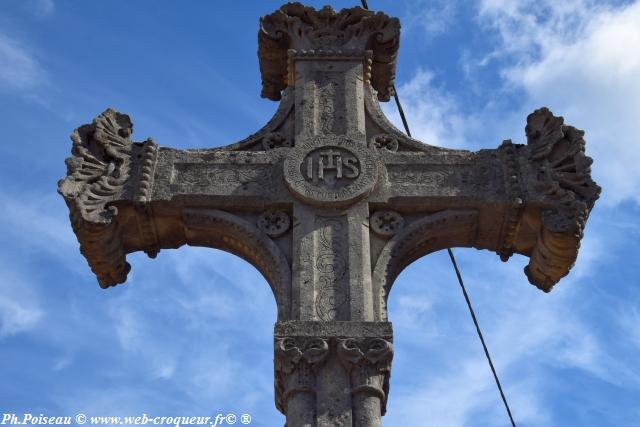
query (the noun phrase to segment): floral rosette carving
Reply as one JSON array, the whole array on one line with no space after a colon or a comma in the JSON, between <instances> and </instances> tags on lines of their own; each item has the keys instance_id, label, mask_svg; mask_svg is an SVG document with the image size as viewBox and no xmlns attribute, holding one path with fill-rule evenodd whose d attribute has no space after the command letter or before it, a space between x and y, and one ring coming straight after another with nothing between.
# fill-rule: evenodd
<instances>
[{"instance_id":1,"label":"floral rosette carving","mask_svg":"<svg viewBox=\"0 0 640 427\"><path fill-rule=\"evenodd\" d=\"M562 117L556 117L546 108L541 108L528 116L525 130L529 149L529 159L535 166L536 174L534 188L541 193L543 200L551 207L542 211L542 224L536 245L532 251L530 263L524 270L532 284L547 292L563 277L567 274L575 262L586 221L590 212L599 196L601 189L591 178L591 169L592 159L585 154L584 132L571 126L565 125Z\"/></svg>"},{"instance_id":2,"label":"floral rosette carving","mask_svg":"<svg viewBox=\"0 0 640 427\"><path fill-rule=\"evenodd\" d=\"M87 259L92 270L97 276L100 286L105 288L125 281L130 267L126 261L117 222L115 218L118 212L117 208L110 204L121 196L130 171L132 123L128 115L119 113L111 109L107 109L90 124L79 127L72 134L72 156L66 160L67 168L67 177L58 182L58 191L64 198L70 210L71 223L80 244L80 250Z\"/></svg>"}]
</instances>

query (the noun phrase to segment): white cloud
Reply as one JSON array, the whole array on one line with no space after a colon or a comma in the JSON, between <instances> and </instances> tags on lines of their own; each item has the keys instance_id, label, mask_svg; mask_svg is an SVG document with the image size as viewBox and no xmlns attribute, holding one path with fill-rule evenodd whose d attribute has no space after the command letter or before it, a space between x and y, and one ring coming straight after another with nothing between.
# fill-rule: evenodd
<instances>
[{"instance_id":1,"label":"white cloud","mask_svg":"<svg viewBox=\"0 0 640 427\"><path fill-rule=\"evenodd\" d=\"M398 90L411 132L413 137L431 145L444 146L451 148L459 148L465 144L465 133L473 124L473 118L465 117L460 113L455 97L436 85L434 81L435 75L429 70L420 69L409 82L401 85ZM382 106L387 115L399 129L405 130L397 112L395 104L391 102Z\"/></svg>"},{"instance_id":2,"label":"white cloud","mask_svg":"<svg viewBox=\"0 0 640 427\"><path fill-rule=\"evenodd\" d=\"M576 278L570 276L550 295L543 294L525 282L521 268L524 260L521 256L504 266L487 253L480 256L474 251L456 251L488 345L516 420L520 424L544 426L554 425L548 399L552 399L549 392L559 371L578 370L612 384L616 384L621 374L634 374L619 369L605 342L592 328L586 313L578 309L584 302ZM447 261L442 257L429 276L412 274L413 269L422 269L421 262L409 269L400 279L405 289L415 288L394 296L395 289L391 292L390 315L398 335L396 362L413 365L410 378L398 378L398 370L404 368L396 366L395 387L391 395L393 407L386 418L393 425L435 425L445 427L460 427L468 425L505 425L506 414L453 274L440 265ZM432 300L432 315L426 318L404 316L405 301L413 298ZM436 321L440 326L442 334L434 335L427 332ZM406 321L417 322L407 328ZM473 253L473 261L465 261ZM408 346L402 339L410 339ZM417 290L428 285L428 290ZM407 355L409 351L419 354ZM422 329L425 333L415 333Z\"/></svg>"},{"instance_id":3,"label":"white cloud","mask_svg":"<svg viewBox=\"0 0 640 427\"><path fill-rule=\"evenodd\" d=\"M45 314L39 303L38 298L30 283L25 280L22 276L14 271L11 265L2 262L0 269L3 273L0 283L0 339L29 331L36 327Z\"/></svg>"},{"instance_id":4,"label":"white cloud","mask_svg":"<svg viewBox=\"0 0 640 427\"><path fill-rule=\"evenodd\" d=\"M29 330L35 326L42 316L42 312L36 308L30 307L28 303L13 300L0 295L0 338L5 337Z\"/></svg>"},{"instance_id":5,"label":"white cloud","mask_svg":"<svg viewBox=\"0 0 640 427\"><path fill-rule=\"evenodd\" d=\"M507 84L524 90L528 97L523 112L541 105L548 105L555 113L564 115L568 123L586 130L587 151L594 159L593 174L603 189L603 202L610 206L629 198L640 204L640 193L636 190L640 184L640 142L637 136L637 125L640 114L640 46L640 2L617 7L586 0L574 0L566 2L556 2L549 0L512 2L491 0L481 2L480 17L483 24L496 30L502 41L492 55L509 59L510 64L502 72Z\"/></svg>"},{"instance_id":6,"label":"white cloud","mask_svg":"<svg viewBox=\"0 0 640 427\"><path fill-rule=\"evenodd\" d=\"M45 73L34 56L17 41L5 35L0 34L0 89L26 90L34 87L43 82L45 78Z\"/></svg>"},{"instance_id":7,"label":"white cloud","mask_svg":"<svg viewBox=\"0 0 640 427\"><path fill-rule=\"evenodd\" d=\"M0 204L4 207L0 211L0 230L4 239L11 240L14 245L27 246L32 250L47 253L55 256L72 271L86 273L86 264L78 263L79 255L77 240L70 226L66 207L62 198L53 192L45 193L30 193L25 191L19 194L0 191ZM78 255L78 257L70 257L69 253Z\"/></svg>"},{"instance_id":8,"label":"white cloud","mask_svg":"<svg viewBox=\"0 0 640 427\"><path fill-rule=\"evenodd\" d=\"M420 29L428 40L447 32L450 26L454 25L460 3L456 0L420 0L406 4L407 10L402 19L403 31L406 34L410 32L415 28Z\"/></svg>"}]
</instances>

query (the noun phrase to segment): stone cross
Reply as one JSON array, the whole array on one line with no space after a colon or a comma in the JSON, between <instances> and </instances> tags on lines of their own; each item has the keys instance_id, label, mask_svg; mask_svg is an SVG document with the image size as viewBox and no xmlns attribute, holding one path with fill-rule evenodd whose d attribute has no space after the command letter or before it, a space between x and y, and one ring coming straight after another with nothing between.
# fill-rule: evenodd
<instances>
[{"instance_id":1,"label":"stone cross","mask_svg":"<svg viewBox=\"0 0 640 427\"><path fill-rule=\"evenodd\" d=\"M386 119L377 101L388 101L393 92L400 26L398 19L356 7L337 12L329 7L317 10L292 2L260 20L258 53L263 84L262 97L281 101L276 114L259 132L224 148L180 150L158 146L153 139L133 143L130 117L110 109L72 133L72 157L67 160L68 176L59 182L81 250L103 289L124 282L130 269L125 254L143 250L152 258L163 248L177 248L186 244L220 249L238 255L256 267L269 283L277 303L277 322L275 326L275 399L277 408L286 416L288 426L379 426L386 407L393 350L391 325L387 320L387 297L398 274L415 259L447 247L471 247L495 251L505 262L514 252L531 258L524 272L531 283L547 293L568 272L576 258L585 223L600 190L590 177L591 159L585 155L583 132L566 124L544 107L527 116L526 146L506 140L497 148L473 152L435 147L405 136Z\"/></svg>"}]
</instances>

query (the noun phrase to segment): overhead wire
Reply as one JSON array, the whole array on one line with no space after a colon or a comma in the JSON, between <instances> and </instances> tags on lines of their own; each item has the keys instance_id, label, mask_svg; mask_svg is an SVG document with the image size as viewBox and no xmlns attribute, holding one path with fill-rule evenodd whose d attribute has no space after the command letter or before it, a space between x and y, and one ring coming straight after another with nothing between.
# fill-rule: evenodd
<instances>
[{"instance_id":1,"label":"overhead wire","mask_svg":"<svg viewBox=\"0 0 640 427\"><path fill-rule=\"evenodd\" d=\"M512 427L517 427L498 376L491 357L470 299L467 291L454 255L450 247L447 250L469 311L476 329L477 334L480 340L487 360L489 365L502 400L511 423ZM396 105L406 133L410 137L412 136L409 127L398 93L394 84L392 88ZM361 0L363 8L369 10L367 0Z\"/></svg>"}]
</instances>

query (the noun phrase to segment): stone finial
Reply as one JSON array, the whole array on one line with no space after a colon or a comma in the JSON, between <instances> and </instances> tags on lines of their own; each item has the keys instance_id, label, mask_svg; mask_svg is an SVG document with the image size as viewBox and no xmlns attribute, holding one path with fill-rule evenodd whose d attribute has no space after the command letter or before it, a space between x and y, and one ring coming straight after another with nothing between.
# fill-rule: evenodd
<instances>
[{"instance_id":1,"label":"stone finial","mask_svg":"<svg viewBox=\"0 0 640 427\"><path fill-rule=\"evenodd\" d=\"M259 46L258 52L262 77L262 96L272 100L280 100L282 90L288 86L287 77L288 50L317 50L337 52L341 51L358 52L372 51L371 84L377 92L379 101L389 101L395 78L396 57L399 46L400 24L398 18L392 18L381 12L374 12L357 7L342 10L338 12L328 6L318 10L296 3L288 3L275 12L261 18L258 36Z\"/></svg>"}]
</instances>

